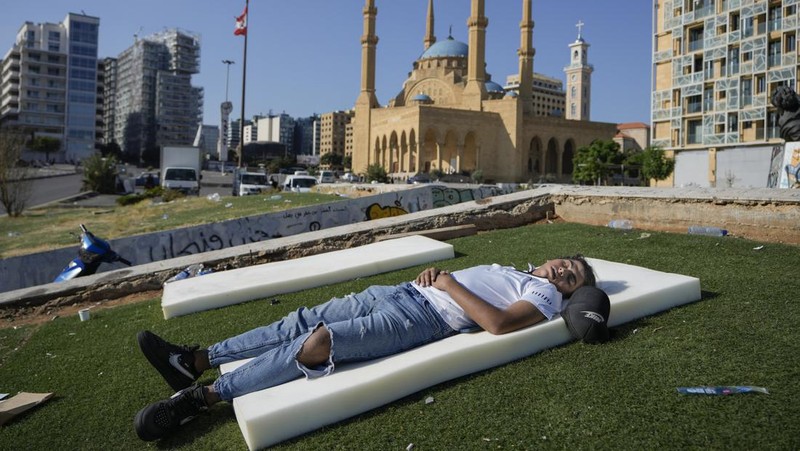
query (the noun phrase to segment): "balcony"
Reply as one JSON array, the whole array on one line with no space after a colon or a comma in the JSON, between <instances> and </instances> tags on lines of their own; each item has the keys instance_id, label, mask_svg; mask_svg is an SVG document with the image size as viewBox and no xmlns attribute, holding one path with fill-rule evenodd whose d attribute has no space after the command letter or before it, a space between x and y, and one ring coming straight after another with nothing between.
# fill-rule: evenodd
<instances>
[{"instance_id":1,"label":"balcony","mask_svg":"<svg viewBox=\"0 0 800 451\"><path fill-rule=\"evenodd\" d=\"M704 47L704 40L701 38L697 39L688 41L689 51L692 52L702 50Z\"/></svg>"}]
</instances>

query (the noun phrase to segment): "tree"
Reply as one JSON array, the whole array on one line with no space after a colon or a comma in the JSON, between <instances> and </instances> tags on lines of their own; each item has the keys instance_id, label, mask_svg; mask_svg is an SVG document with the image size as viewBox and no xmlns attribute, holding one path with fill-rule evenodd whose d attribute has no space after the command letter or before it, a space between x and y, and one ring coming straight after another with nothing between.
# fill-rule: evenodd
<instances>
[{"instance_id":1,"label":"tree","mask_svg":"<svg viewBox=\"0 0 800 451\"><path fill-rule=\"evenodd\" d=\"M621 163L624 157L619 151L619 145L613 141L605 141L595 140L590 146L579 148L574 158L574 168L573 179L578 182L599 183L606 178L610 171L610 166Z\"/></svg>"},{"instance_id":2,"label":"tree","mask_svg":"<svg viewBox=\"0 0 800 451\"><path fill-rule=\"evenodd\" d=\"M367 167L366 182L376 181L380 183L385 183L389 181L387 173L385 169L379 164L372 164Z\"/></svg>"},{"instance_id":3,"label":"tree","mask_svg":"<svg viewBox=\"0 0 800 451\"><path fill-rule=\"evenodd\" d=\"M116 193L117 161L113 156L105 158L98 152L83 161L84 170L83 185L83 189L88 190L95 191L102 194L112 194Z\"/></svg>"},{"instance_id":4,"label":"tree","mask_svg":"<svg viewBox=\"0 0 800 451\"><path fill-rule=\"evenodd\" d=\"M101 144L96 147L104 157L112 156L120 160L124 160L122 150L118 143L113 141L107 144ZM131 163L139 163L137 161Z\"/></svg>"},{"instance_id":5,"label":"tree","mask_svg":"<svg viewBox=\"0 0 800 451\"><path fill-rule=\"evenodd\" d=\"M343 156L339 154L333 152L329 152L323 155L322 155L320 159L320 163L329 167L341 167L343 160Z\"/></svg>"},{"instance_id":6,"label":"tree","mask_svg":"<svg viewBox=\"0 0 800 451\"><path fill-rule=\"evenodd\" d=\"M342 162L342 166L345 168L351 169L352 167L352 156L348 155L347 155L343 157Z\"/></svg>"},{"instance_id":7,"label":"tree","mask_svg":"<svg viewBox=\"0 0 800 451\"><path fill-rule=\"evenodd\" d=\"M667 158L663 149L657 146L646 148L642 153L642 168L641 170L643 178L647 181L651 179L659 180L663 180L670 176L673 172L675 163L674 159Z\"/></svg>"},{"instance_id":8,"label":"tree","mask_svg":"<svg viewBox=\"0 0 800 451\"><path fill-rule=\"evenodd\" d=\"M54 152L58 151L61 147L61 141L56 138L45 136L37 136L32 138L28 145L31 150L37 151L45 153L45 161L50 162L50 152Z\"/></svg>"},{"instance_id":9,"label":"tree","mask_svg":"<svg viewBox=\"0 0 800 451\"><path fill-rule=\"evenodd\" d=\"M26 134L23 130L10 128L0 128L0 201L10 217L19 217L23 212L31 194L33 170L20 165L19 161L26 144Z\"/></svg>"}]
</instances>

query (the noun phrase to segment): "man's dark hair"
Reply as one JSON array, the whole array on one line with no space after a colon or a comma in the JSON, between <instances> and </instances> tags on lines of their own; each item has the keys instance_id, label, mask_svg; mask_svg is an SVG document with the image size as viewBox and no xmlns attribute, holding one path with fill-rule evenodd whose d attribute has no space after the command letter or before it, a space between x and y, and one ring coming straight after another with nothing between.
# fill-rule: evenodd
<instances>
[{"instance_id":1,"label":"man's dark hair","mask_svg":"<svg viewBox=\"0 0 800 451\"><path fill-rule=\"evenodd\" d=\"M583 286L596 286L596 277L593 269L591 265L586 261L585 257L581 254L576 254L572 256L560 257L563 259L567 259L577 261L583 265L585 272L585 277Z\"/></svg>"}]
</instances>

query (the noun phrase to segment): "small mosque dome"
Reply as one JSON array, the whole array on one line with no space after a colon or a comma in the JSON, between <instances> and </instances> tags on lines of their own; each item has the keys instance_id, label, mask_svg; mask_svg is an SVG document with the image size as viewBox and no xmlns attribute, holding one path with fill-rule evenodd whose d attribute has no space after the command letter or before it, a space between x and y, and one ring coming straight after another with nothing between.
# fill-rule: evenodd
<instances>
[{"instance_id":1,"label":"small mosque dome","mask_svg":"<svg viewBox=\"0 0 800 451\"><path fill-rule=\"evenodd\" d=\"M422 105L432 104L433 102L432 98L425 94L420 93L411 98L412 103Z\"/></svg>"},{"instance_id":2,"label":"small mosque dome","mask_svg":"<svg viewBox=\"0 0 800 451\"><path fill-rule=\"evenodd\" d=\"M431 46L424 52L420 58L420 60L433 58L452 57L468 57L468 47L465 43L457 41L450 36L446 40L437 42Z\"/></svg>"},{"instance_id":3,"label":"small mosque dome","mask_svg":"<svg viewBox=\"0 0 800 451\"><path fill-rule=\"evenodd\" d=\"M485 88L487 93L498 93L505 94L505 90L502 86L490 80L485 82Z\"/></svg>"}]
</instances>

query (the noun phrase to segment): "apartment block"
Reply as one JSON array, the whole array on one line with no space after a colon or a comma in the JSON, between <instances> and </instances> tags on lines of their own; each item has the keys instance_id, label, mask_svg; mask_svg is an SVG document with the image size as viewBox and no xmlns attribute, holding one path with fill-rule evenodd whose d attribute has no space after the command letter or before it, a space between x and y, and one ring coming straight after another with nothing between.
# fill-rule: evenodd
<instances>
[{"instance_id":1,"label":"apartment block","mask_svg":"<svg viewBox=\"0 0 800 451\"><path fill-rule=\"evenodd\" d=\"M351 109L347 111L336 111L325 113L320 116L320 155L324 155L328 153L335 153L344 156L346 144L346 127L352 120L354 113Z\"/></svg>"},{"instance_id":2,"label":"apartment block","mask_svg":"<svg viewBox=\"0 0 800 451\"><path fill-rule=\"evenodd\" d=\"M675 176L666 183L676 186L708 186L765 187L767 182L773 147L780 143L777 112L770 102L772 93L781 85L796 87L798 62L797 33L798 25L798 0L654 0L653 23L654 36L651 144L668 150L676 160Z\"/></svg>"},{"instance_id":3,"label":"apartment block","mask_svg":"<svg viewBox=\"0 0 800 451\"><path fill-rule=\"evenodd\" d=\"M544 116L563 117L566 105L566 93L563 88L563 82L559 79L538 73L534 73L532 85L533 97L533 114L537 116ZM519 74L514 74L507 77L505 86L503 88L508 92L518 93L519 89Z\"/></svg>"},{"instance_id":4,"label":"apartment block","mask_svg":"<svg viewBox=\"0 0 800 451\"><path fill-rule=\"evenodd\" d=\"M202 123L203 89L192 85L192 75L198 74L200 65L200 37L173 28L142 38L137 38L133 45L121 53L117 58L113 140L119 144L127 155L134 157L143 157L146 152L151 160L162 145L192 145L198 125Z\"/></svg>"},{"instance_id":5,"label":"apartment block","mask_svg":"<svg viewBox=\"0 0 800 451\"><path fill-rule=\"evenodd\" d=\"M94 153L98 127L102 128L102 88L98 84L98 62L97 58L99 18L70 12L60 24L25 22L20 29L12 46L4 56L0 68L0 124L4 126L19 126L31 129L35 135L57 138L61 141L61 149L49 157L58 161L79 161ZM27 158L37 158L37 155L26 155Z\"/></svg>"}]
</instances>

